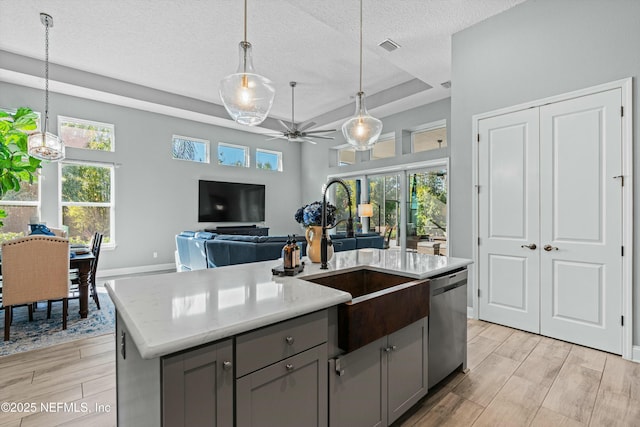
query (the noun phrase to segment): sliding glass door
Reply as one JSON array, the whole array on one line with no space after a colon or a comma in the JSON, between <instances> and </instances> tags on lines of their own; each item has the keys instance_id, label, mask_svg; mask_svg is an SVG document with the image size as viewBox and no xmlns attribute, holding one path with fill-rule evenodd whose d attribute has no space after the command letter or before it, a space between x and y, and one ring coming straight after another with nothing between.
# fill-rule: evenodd
<instances>
[{"instance_id":1,"label":"sliding glass door","mask_svg":"<svg viewBox=\"0 0 640 427\"><path fill-rule=\"evenodd\" d=\"M401 191L400 187L401 179L401 174L387 174L383 175L368 176L369 194L369 200L373 206L373 215L370 219L369 226L369 230L378 232L385 235L389 241L390 246L397 246L397 231L401 216L400 208L401 210L400 197Z\"/></svg>"},{"instance_id":2,"label":"sliding glass door","mask_svg":"<svg viewBox=\"0 0 640 427\"><path fill-rule=\"evenodd\" d=\"M447 217L447 168L437 168L420 171L407 171L407 187L408 191L407 202L407 222L406 227L407 249L418 250L418 244L422 241L433 241L438 243L442 250L446 251L447 229L448 224Z\"/></svg>"}]
</instances>

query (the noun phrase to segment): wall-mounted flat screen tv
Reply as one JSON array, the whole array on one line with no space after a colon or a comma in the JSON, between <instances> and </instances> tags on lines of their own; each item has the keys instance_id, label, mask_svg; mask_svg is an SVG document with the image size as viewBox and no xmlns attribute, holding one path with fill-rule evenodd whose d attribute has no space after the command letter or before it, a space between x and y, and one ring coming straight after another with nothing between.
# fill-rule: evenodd
<instances>
[{"instance_id":1,"label":"wall-mounted flat screen tv","mask_svg":"<svg viewBox=\"0 0 640 427\"><path fill-rule=\"evenodd\" d=\"M199 197L198 222L265 222L265 185L199 180Z\"/></svg>"}]
</instances>

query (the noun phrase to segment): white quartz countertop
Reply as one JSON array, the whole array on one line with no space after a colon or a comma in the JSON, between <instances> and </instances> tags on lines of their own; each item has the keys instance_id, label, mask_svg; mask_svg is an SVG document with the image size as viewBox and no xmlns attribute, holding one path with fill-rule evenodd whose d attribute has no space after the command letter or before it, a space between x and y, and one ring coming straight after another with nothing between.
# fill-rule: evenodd
<instances>
[{"instance_id":1,"label":"white quartz countertop","mask_svg":"<svg viewBox=\"0 0 640 427\"><path fill-rule=\"evenodd\" d=\"M467 266L471 260L391 250L361 249L336 253L330 261L328 270L321 270L319 264L306 263L304 272L294 277L280 277L272 275L271 269L281 264L281 260L269 261L202 270L119 279L107 284L108 293L143 358L150 359L201 345L346 302L351 300L351 294L303 280L307 277L314 277L366 267L373 270L398 274L414 278L427 278Z\"/></svg>"}]
</instances>

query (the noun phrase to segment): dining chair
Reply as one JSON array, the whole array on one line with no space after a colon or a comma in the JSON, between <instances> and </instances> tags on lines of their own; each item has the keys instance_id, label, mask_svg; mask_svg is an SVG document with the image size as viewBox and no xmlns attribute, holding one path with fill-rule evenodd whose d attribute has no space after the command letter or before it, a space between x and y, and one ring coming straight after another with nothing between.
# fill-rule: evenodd
<instances>
[{"instance_id":1,"label":"dining chair","mask_svg":"<svg viewBox=\"0 0 640 427\"><path fill-rule=\"evenodd\" d=\"M97 309L101 309L98 295L96 287L96 278L95 280L101 245L103 238L103 234L96 232L92 238L90 245L90 252L94 255L94 259L92 262L89 275L89 287L92 299L93 299L96 305ZM67 299L79 299L79 284L80 282L77 270L69 270L69 277L70 281ZM58 300L49 300L47 304L47 318L51 317L52 303Z\"/></svg>"},{"instance_id":2,"label":"dining chair","mask_svg":"<svg viewBox=\"0 0 640 427\"><path fill-rule=\"evenodd\" d=\"M5 313L4 341L8 341L10 337L10 329L13 307L21 305L27 305L29 310L29 320L32 320L32 313L33 303L42 300L59 299L63 300L63 330L67 329L68 293L68 287L69 243L68 239L53 236L33 235L12 240L2 244L3 302Z\"/></svg>"}]
</instances>

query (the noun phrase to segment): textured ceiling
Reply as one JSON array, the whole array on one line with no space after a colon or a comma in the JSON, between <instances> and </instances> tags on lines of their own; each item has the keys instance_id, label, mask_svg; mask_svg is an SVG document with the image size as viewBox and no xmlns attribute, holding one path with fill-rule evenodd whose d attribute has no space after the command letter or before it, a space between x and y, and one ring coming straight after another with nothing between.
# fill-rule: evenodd
<instances>
[{"instance_id":1,"label":"textured ceiling","mask_svg":"<svg viewBox=\"0 0 640 427\"><path fill-rule=\"evenodd\" d=\"M169 92L219 104L218 83L225 75L235 72L238 62L238 44L243 38L243 2L239 0L91 0L0 0L0 50L39 59L44 57L44 28L38 19L41 11L54 17L54 26L50 31L50 59L53 63ZM358 68L359 2L355 0L248 0L248 40L253 44L254 62L257 72L273 80L276 86L276 97L271 117L289 120L291 116L290 81L296 81L296 122L326 116L325 122L344 114L335 110L350 104L358 88ZM524 1L520 0L364 0L364 91L369 96L387 90L378 100L377 114L386 115L449 96L449 90L439 85L450 79L451 38L452 34ZM414 94L392 89L415 79L434 87ZM377 45L386 38L391 38L402 47L390 53Z\"/></svg>"}]
</instances>

